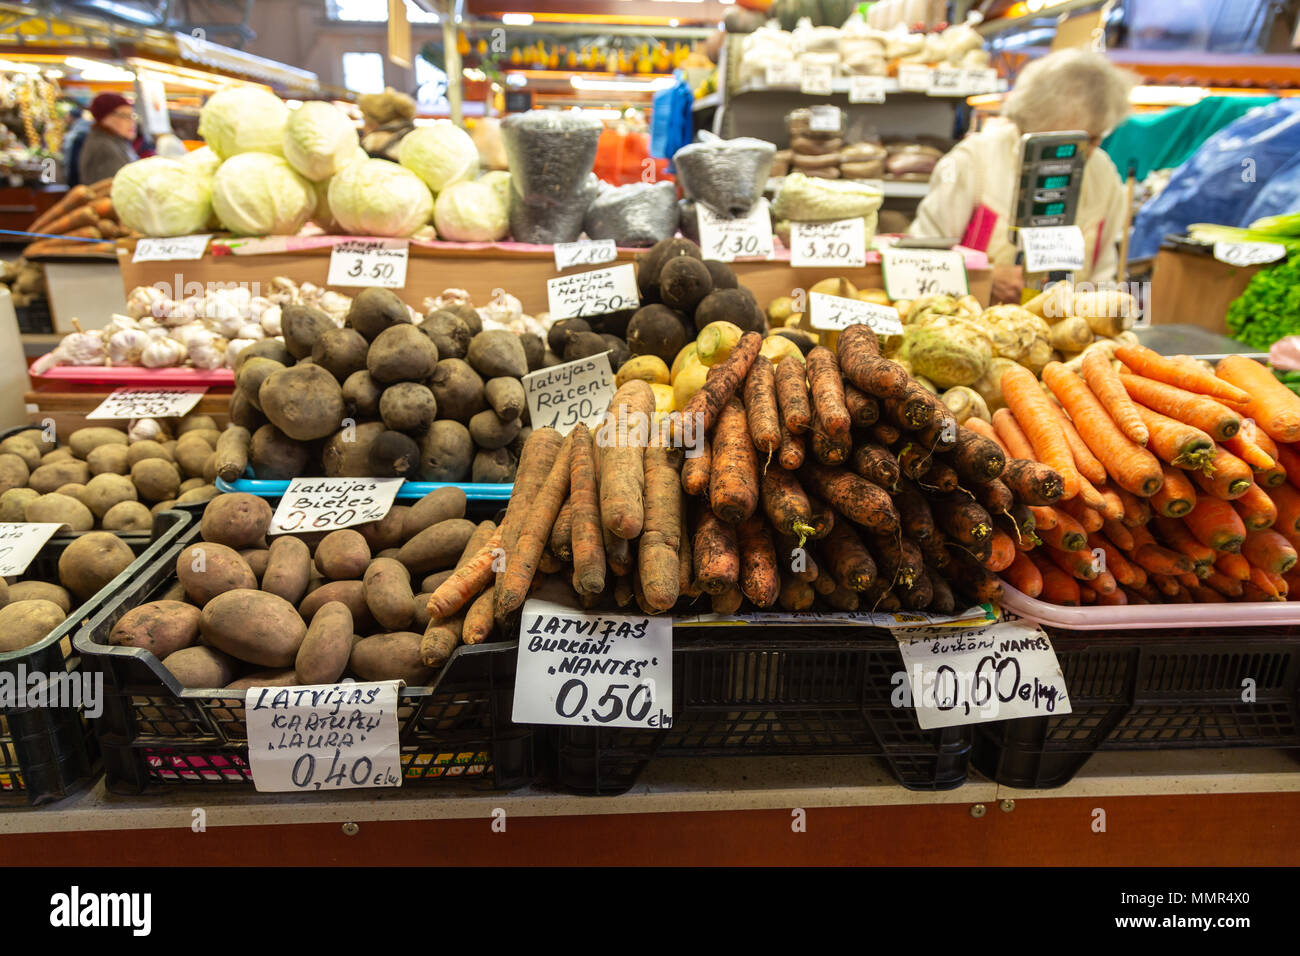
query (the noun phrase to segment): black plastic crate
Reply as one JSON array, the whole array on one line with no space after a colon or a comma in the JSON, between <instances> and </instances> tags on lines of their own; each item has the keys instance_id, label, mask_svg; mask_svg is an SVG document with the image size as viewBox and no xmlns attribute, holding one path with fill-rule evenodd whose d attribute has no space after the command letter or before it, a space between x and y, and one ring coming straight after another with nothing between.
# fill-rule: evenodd
<instances>
[{"instance_id":1,"label":"black plastic crate","mask_svg":"<svg viewBox=\"0 0 1300 956\"><path fill-rule=\"evenodd\" d=\"M83 707L0 707L0 807L33 806L57 800L85 786L98 772L98 747ZM119 534L138 557L129 567L81 606L72 609L63 623L37 644L17 651L0 652L0 672L12 674L16 683L32 673L80 675L79 656L72 650L70 639L77 629L187 530L193 519L187 512L167 511L156 515L152 533ZM20 579L58 582L58 562L64 551L80 534L56 534L43 546Z\"/></svg>"},{"instance_id":2,"label":"black plastic crate","mask_svg":"<svg viewBox=\"0 0 1300 956\"><path fill-rule=\"evenodd\" d=\"M798 627L774 625L760 628L675 628L673 638L673 724L670 730L569 727L554 728L554 775L557 786L581 794L619 794L631 788L648 762L657 757L792 756L873 756L883 758L902 786L915 790L955 789L965 781L972 736L969 727L921 730L910 706L895 707L892 700L905 669L896 641L888 632L858 627Z\"/></svg>"},{"instance_id":3,"label":"black plastic crate","mask_svg":"<svg viewBox=\"0 0 1300 956\"><path fill-rule=\"evenodd\" d=\"M104 714L93 724L102 754L107 788L118 793L138 793L166 785L251 785L243 691L183 689L151 651L107 644L114 624L130 609L159 598L174 583L177 554L199 538L199 527L195 525L99 610L73 639L86 667L103 672L105 685ZM407 687L400 689L398 719L404 785L472 782L486 789L509 789L534 781L534 730L511 722L517 641L458 647L431 687Z\"/></svg>"},{"instance_id":4,"label":"black plastic crate","mask_svg":"<svg viewBox=\"0 0 1300 956\"><path fill-rule=\"evenodd\" d=\"M1046 626L1065 677L1072 708L1071 714L1016 719L977 725L973 760L977 770L1004 785L1028 789L1059 787L1069 782L1097 751L1244 748L1300 748L1300 627L1183 630L1179 631L1130 630L1087 634ZM1253 681L1253 700L1243 699L1247 680Z\"/></svg>"}]
</instances>

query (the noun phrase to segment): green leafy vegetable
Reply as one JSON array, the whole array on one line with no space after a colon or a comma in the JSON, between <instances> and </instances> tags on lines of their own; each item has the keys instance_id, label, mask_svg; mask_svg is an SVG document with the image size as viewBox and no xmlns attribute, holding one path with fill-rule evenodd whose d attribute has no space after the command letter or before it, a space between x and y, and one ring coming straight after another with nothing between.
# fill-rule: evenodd
<instances>
[{"instance_id":1,"label":"green leafy vegetable","mask_svg":"<svg viewBox=\"0 0 1300 956\"><path fill-rule=\"evenodd\" d=\"M1277 340L1288 335L1300 334L1300 254L1293 254L1286 261L1257 273L1250 281L1245 290L1227 309L1226 323L1234 338L1247 345L1265 351Z\"/></svg>"}]
</instances>

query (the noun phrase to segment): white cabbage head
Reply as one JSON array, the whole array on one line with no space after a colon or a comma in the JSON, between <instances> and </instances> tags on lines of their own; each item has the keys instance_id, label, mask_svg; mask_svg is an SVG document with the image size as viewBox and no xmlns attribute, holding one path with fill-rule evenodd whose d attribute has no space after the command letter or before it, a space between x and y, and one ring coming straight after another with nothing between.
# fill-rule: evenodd
<instances>
[{"instance_id":1,"label":"white cabbage head","mask_svg":"<svg viewBox=\"0 0 1300 956\"><path fill-rule=\"evenodd\" d=\"M427 223L433 214L433 196L422 180L408 169L386 160L370 159L348 165L332 177L328 192L329 207L340 227L350 234L389 237L410 236Z\"/></svg>"},{"instance_id":2,"label":"white cabbage head","mask_svg":"<svg viewBox=\"0 0 1300 956\"><path fill-rule=\"evenodd\" d=\"M212 211L211 183L208 178L194 174L193 170L179 161L159 157L149 157L122 167L114 178L111 190L112 203L121 223L128 228L148 236L175 236L195 234L203 231L210 219Z\"/></svg>"},{"instance_id":3,"label":"white cabbage head","mask_svg":"<svg viewBox=\"0 0 1300 956\"><path fill-rule=\"evenodd\" d=\"M479 181L454 183L439 194L435 202L434 221L438 233L442 238L454 241L475 242L495 241L504 238L509 232L508 210L501 200L499 191L490 184Z\"/></svg>"},{"instance_id":4,"label":"white cabbage head","mask_svg":"<svg viewBox=\"0 0 1300 956\"><path fill-rule=\"evenodd\" d=\"M339 109L330 103L321 101L308 101L291 113L284 129L283 144L284 156L298 173L315 182L323 181L354 160L359 146L359 136L351 120Z\"/></svg>"},{"instance_id":5,"label":"white cabbage head","mask_svg":"<svg viewBox=\"0 0 1300 956\"><path fill-rule=\"evenodd\" d=\"M418 127L405 136L398 147L398 159L401 165L415 172L435 194L455 182L474 178L478 173L479 159L477 148L469 134L449 121L440 121L431 125Z\"/></svg>"},{"instance_id":6,"label":"white cabbage head","mask_svg":"<svg viewBox=\"0 0 1300 956\"><path fill-rule=\"evenodd\" d=\"M247 152L281 153L285 126L289 117L289 109L278 97L266 90L250 86L230 86L222 89L213 94L201 109L198 133L222 160Z\"/></svg>"},{"instance_id":7,"label":"white cabbage head","mask_svg":"<svg viewBox=\"0 0 1300 956\"><path fill-rule=\"evenodd\" d=\"M299 231L316 208L316 196L310 181L301 176L281 157L263 153L245 153L228 160L218 169L213 186L213 206L221 223L232 232L241 235L292 235Z\"/></svg>"}]
</instances>

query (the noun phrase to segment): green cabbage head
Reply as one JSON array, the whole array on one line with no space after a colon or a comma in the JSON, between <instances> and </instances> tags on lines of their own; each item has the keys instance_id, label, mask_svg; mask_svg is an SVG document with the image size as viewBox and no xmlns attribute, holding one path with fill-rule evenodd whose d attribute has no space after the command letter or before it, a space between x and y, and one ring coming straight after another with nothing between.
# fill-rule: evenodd
<instances>
[{"instance_id":1,"label":"green cabbage head","mask_svg":"<svg viewBox=\"0 0 1300 956\"><path fill-rule=\"evenodd\" d=\"M308 101L290 114L284 129L283 154L297 172L316 183L327 179L344 166L353 161L359 146L359 136L351 120L334 105L321 101Z\"/></svg>"},{"instance_id":2,"label":"green cabbage head","mask_svg":"<svg viewBox=\"0 0 1300 956\"><path fill-rule=\"evenodd\" d=\"M281 157L263 153L246 153L228 160L218 169L213 186L213 206L222 224L231 232L241 235L292 235L298 232L315 210L317 197L310 181L301 176Z\"/></svg>"},{"instance_id":3,"label":"green cabbage head","mask_svg":"<svg viewBox=\"0 0 1300 956\"><path fill-rule=\"evenodd\" d=\"M192 168L181 162L161 157L149 157L122 167L114 178L111 190L112 203L123 226L146 235L159 237L188 235L202 232L209 222L212 212L211 180L195 173Z\"/></svg>"},{"instance_id":4,"label":"green cabbage head","mask_svg":"<svg viewBox=\"0 0 1300 956\"><path fill-rule=\"evenodd\" d=\"M475 242L495 241L504 238L509 232L508 212L498 190L488 183L474 181L454 183L439 194L435 202L434 223L440 237L452 241Z\"/></svg>"},{"instance_id":5,"label":"green cabbage head","mask_svg":"<svg viewBox=\"0 0 1300 956\"><path fill-rule=\"evenodd\" d=\"M222 160L247 152L281 153L285 126L289 116L289 109L278 97L266 90L250 86L230 86L222 89L213 94L201 109L198 133Z\"/></svg>"},{"instance_id":6,"label":"green cabbage head","mask_svg":"<svg viewBox=\"0 0 1300 956\"><path fill-rule=\"evenodd\" d=\"M328 194L330 210L341 228L351 234L384 237L403 237L411 235L428 223L433 213L434 201L429 189L421 179L403 166L381 159L369 159L349 164L331 178Z\"/></svg>"},{"instance_id":7,"label":"green cabbage head","mask_svg":"<svg viewBox=\"0 0 1300 956\"><path fill-rule=\"evenodd\" d=\"M210 180L214 177L217 169L223 160L209 147L205 146L188 153L178 161Z\"/></svg>"},{"instance_id":8,"label":"green cabbage head","mask_svg":"<svg viewBox=\"0 0 1300 956\"><path fill-rule=\"evenodd\" d=\"M416 173L435 195L454 182L475 178L478 172L479 160L477 148L468 133L448 121L438 121L431 125L418 127L403 138L398 149L398 159L401 165Z\"/></svg>"}]
</instances>

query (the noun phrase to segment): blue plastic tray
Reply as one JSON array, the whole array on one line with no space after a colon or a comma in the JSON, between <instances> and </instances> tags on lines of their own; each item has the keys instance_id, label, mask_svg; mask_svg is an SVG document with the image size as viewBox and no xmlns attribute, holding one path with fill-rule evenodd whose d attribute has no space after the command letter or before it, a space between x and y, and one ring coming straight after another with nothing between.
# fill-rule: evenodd
<instances>
[{"instance_id":1,"label":"blue plastic tray","mask_svg":"<svg viewBox=\"0 0 1300 956\"><path fill-rule=\"evenodd\" d=\"M397 500L418 500L434 490L443 487L459 487L465 490L467 501L508 501L514 484L508 483L470 483L415 481L406 481L396 494ZM243 492L266 498L280 498L288 490L289 480L268 480L244 478L229 483L217 477L215 483L217 488L224 493Z\"/></svg>"}]
</instances>

